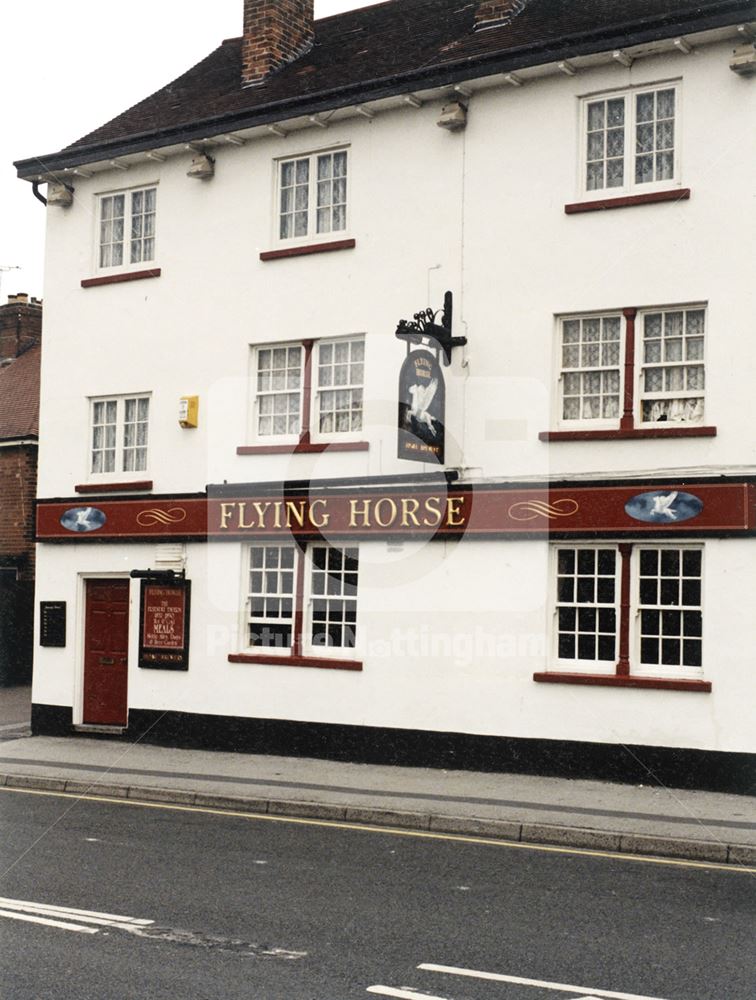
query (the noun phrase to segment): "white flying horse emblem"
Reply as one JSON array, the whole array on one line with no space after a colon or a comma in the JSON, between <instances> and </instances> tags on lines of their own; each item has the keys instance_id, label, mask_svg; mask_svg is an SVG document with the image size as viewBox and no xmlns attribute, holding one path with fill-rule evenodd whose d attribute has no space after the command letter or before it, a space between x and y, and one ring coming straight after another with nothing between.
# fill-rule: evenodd
<instances>
[{"instance_id":1,"label":"white flying horse emblem","mask_svg":"<svg viewBox=\"0 0 756 1000\"><path fill-rule=\"evenodd\" d=\"M654 515L662 515L672 520L677 519L677 513L671 507L678 495L678 491L674 491L666 495L663 494L653 497L653 509L651 513Z\"/></svg>"},{"instance_id":2,"label":"white flying horse emblem","mask_svg":"<svg viewBox=\"0 0 756 1000\"><path fill-rule=\"evenodd\" d=\"M76 513L75 527L78 529L89 530L92 526L90 521L90 517L93 511L93 507L88 507L80 509Z\"/></svg>"},{"instance_id":3,"label":"white flying horse emblem","mask_svg":"<svg viewBox=\"0 0 756 1000\"><path fill-rule=\"evenodd\" d=\"M438 385L438 379L434 378L425 386L418 384L409 387L409 393L411 400L410 408L407 417L408 424L413 418L419 424L427 427L434 436L437 429L433 426L435 419L428 411L437 391Z\"/></svg>"}]
</instances>

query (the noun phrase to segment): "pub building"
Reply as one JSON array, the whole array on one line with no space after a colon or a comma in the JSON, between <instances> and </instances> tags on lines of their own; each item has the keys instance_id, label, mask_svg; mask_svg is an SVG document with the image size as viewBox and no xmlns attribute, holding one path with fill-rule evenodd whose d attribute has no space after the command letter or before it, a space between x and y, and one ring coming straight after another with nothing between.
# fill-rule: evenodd
<instances>
[{"instance_id":1,"label":"pub building","mask_svg":"<svg viewBox=\"0 0 756 1000\"><path fill-rule=\"evenodd\" d=\"M62 151L16 164L47 207L47 252L39 466L33 732L40 734L101 734L173 745L351 760L580 776L740 791L753 790L755 735L745 710L756 694L751 658L756 600L756 421L748 402L754 361L751 166L756 159L753 5L721 0L696 4L608 0L577 12L548 0L451 5L441 0L397 0L314 21L309 0L290 3L290 32L265 34L281 10L269 0L245 0L243 37L227 40L177 81Z\"/></svg>"}]
</instances>

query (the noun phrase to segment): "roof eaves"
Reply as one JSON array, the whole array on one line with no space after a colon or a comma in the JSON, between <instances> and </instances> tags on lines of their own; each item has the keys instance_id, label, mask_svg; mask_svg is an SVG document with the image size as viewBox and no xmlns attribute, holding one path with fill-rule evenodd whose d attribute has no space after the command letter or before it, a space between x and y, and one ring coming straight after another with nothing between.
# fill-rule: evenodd
<instances>
[{"instance_id":1,"label":"roof eaves","mask_svg":"<svg viewBox=\"0 0 756 1000\"><path fill-rule=\"evenodd\" d=\"M298 117L392 96L419 84L429 87L452 85L459 82L623 47L630 47L672 37L724 27L752 19L756 15L753 0L729 0L719 12L702 17L693 7L681 20L665 14L641 24L616 24L600 31L564 37L556 41L528 45L488 54L481 54L455 62L431 64L402 73L265 104L260 106L120 138L13 162L21 179L30 179L98 160L149 150L174 143L195 140L226 131L280 122L287 117Z\"/></svg>"}]
</instances>

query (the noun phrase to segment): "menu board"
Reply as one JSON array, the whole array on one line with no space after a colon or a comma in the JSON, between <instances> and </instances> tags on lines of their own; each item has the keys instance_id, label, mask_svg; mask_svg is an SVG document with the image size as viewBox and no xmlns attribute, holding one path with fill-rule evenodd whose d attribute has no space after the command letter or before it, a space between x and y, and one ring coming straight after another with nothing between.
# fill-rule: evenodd
<instances>
[{"instance_id":1,"label":"menu board","mask_svg":"<svg viewBox=\"0 0 756 1000\"><path fill-rule=\"evenodd\" d=\"M139 666L144 668L180 670L188 670L189 654L190 581L184 580L168 583L144 580L141 585Z\"/></svg>"}]
</instances>

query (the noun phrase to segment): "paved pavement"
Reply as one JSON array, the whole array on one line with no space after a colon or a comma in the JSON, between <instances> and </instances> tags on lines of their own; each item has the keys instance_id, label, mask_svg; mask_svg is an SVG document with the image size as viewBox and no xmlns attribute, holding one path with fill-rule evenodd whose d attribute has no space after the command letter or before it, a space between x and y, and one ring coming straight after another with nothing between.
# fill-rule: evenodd
<instances>
[{"instance_id":1,"label":"paved pavement","mask_svg":"<svg viewBox=\"0 0 756 1000\"><path fill-rule=\"evenodd\" d=\"M30 730L31 696L31 688L27 686L16 686L5 688L0 688L0 741L29 734Z\"/></svg>"},{"instance_id":2,"label":"paved pavement","mask_svg":"<svg viewBox=\"0 0 756 1000\"><path fill-rule=\"evenodd\" d=\"M756 865L756 799L747 796L671 789L653 783L640 786L534 776L353 764L321 760L166 748L87 737L28 737L0 728L0 786L179 803L198 806L379 825L636 854L662 855L745 865ZM12 720L24 698L15 692L16 709L0 691L0 725L22 725Z\"/></svg>"}]
</instances>

